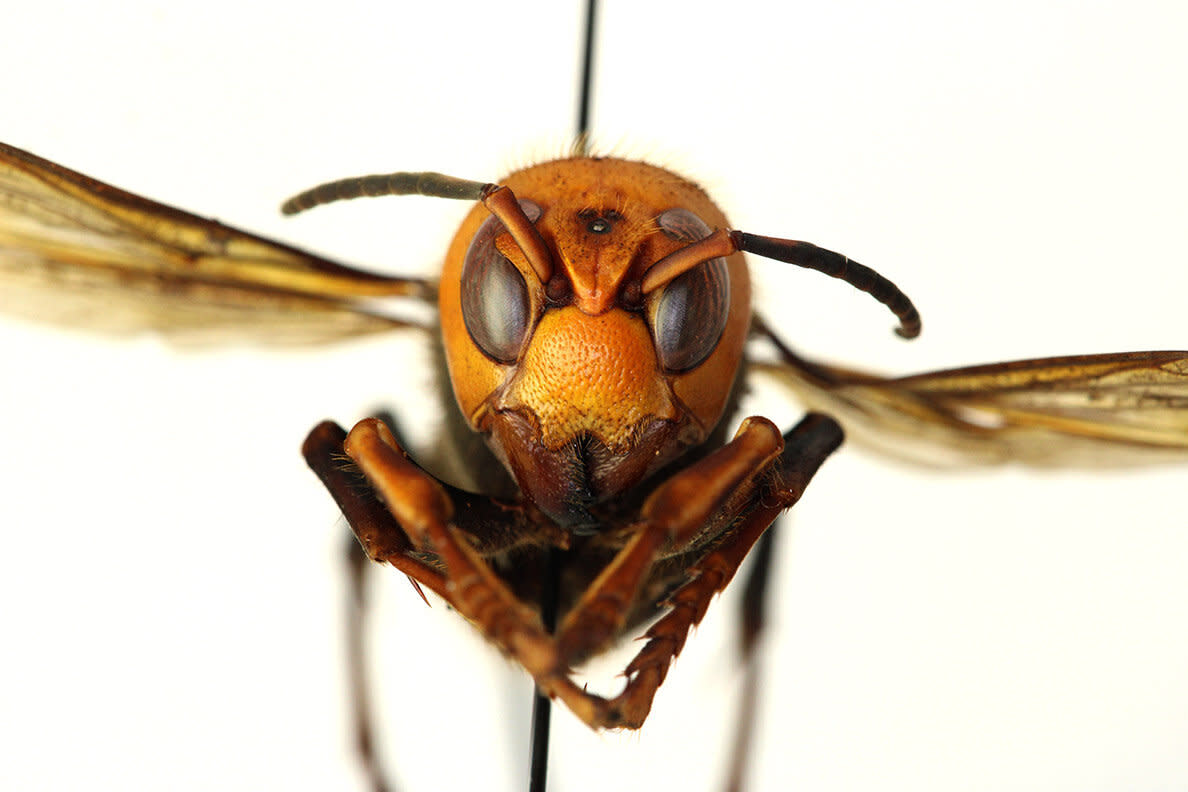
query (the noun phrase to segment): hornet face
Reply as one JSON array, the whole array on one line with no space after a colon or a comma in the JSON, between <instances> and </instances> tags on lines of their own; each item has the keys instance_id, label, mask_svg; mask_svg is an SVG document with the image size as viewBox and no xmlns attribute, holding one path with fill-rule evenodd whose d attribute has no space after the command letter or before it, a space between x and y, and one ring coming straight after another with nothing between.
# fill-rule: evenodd
<instances>
[{"instance_id":1,"label":"hornet face","mask_svg":"<svg viewBox=\"0 0 1188 792\"><path fill-rule=\"evenodd\" d=\"M707 260L660 285L645 288L644 275L654 263L729 224L698 186L664 169L624 160L583 158L545 163L515 173L501 181L519 200L519 208L544 242L544 251L525 251L501 221L480 204L470 213L453 241L442 276L439 298L447 360L457 402L471 427L482 433L528 499L559 524L579 533L594 522L588 509L628 490L690 448L703 442L722 416L739 365L750 320L750 282L741 254Z\"/></svg>"}]
</instances>

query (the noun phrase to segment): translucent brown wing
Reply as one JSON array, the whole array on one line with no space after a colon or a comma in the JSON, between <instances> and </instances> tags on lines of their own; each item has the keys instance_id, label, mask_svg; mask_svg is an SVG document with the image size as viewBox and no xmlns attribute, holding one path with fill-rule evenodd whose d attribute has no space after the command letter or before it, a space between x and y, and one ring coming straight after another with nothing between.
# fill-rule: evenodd
<instances>
[{"instance_id":1,"label":"translucent brown wing","mask_svg":"<svg viewBox=\"0 0 1188 792\"><path fill-rule=\"evenodd\" d=\"M431 302L435 285L428 281L384 276L346 267L298 249L254 235L136 196L12 147L0 143L0 311L93 331L122 332L151 329L192 341L249 340L266 343L312 343L418 324L381 313L374 305L383 297L411 297Z\"/></svg>"},{"instance_id":2,"label":"translucent brown wing","mask_svg":"<svg viewBox=\"0 0 1188 792\"><path fill-rule=\"evenodd\" d=\"M1188 351L1139 352L1061 357L972 366L897 378L884 378L800 359L759 323L756 331L772 340L781 354L779 364L752 364L773 375L796 392L807 405L839 417L851 437L891 455L930 465L989 464L1014 460L1034 464L1101 466L1188 458Z\"/></svg>"}]
</instances>

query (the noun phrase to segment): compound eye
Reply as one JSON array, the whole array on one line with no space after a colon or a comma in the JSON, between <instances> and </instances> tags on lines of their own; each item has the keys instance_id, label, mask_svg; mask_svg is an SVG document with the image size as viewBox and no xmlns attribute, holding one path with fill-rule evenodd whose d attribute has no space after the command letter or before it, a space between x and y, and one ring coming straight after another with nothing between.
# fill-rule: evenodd
<instances>
[{"instance_id":1,"label":"compound eye","mask_svg":"<svg viewBox=\"0 0 1188 792\"><path fill-rule=\"evenodd\" d=\"M496 248L495 239L506 230L503 223L493 216L483 223L472 240L464 261L461 277L461 305L464 322L470 337L483 353L497 362L508 364L514 362L518 357L529 327L530 301L526 283L520 271ZM530 201L520 200L520 206L530 221L534 222L543 214L540 206Z\"/></svg>"},{"instance_id":2,"label":"compound eye","mask_svg":"<svg viewBox=\"0 0 1188 792\"><path fill-rule=\"evenodd\" d=\"M730 302L730 287L728 269L724 258L716 258L697 266L676 278L663 288L652 314L653 330L660 362L668 371L677 372L692 369L704 361L715 349L726 327ZM698 241L713 233L708 225L696 215L686 209L671 209L656 218L660 229L670 238L689 243Z\"/></svg>"}]
</instances>

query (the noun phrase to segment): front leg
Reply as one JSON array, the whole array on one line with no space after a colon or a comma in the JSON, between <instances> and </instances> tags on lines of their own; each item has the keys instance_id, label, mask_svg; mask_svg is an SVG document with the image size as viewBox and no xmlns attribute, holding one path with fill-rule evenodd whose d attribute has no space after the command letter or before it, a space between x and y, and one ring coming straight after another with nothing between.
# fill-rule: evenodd
<instances>
[{"instance_id":1,"label":"front leg","mask_svg":"<svg viewBox=\"0 0 1188 792\"><path fill-rule=\"evenodd\" d=\"M445 563L445 574L433 573L442 580L441 588L430 586L493 642L538 678L562 672L552 636L545 630L536 611L520 602L474 547L484 538L463 531L455 521L456 505L450 490L409 460L389 429L379 420L367 419L354 426L343 446L348 456L359 466L412 547ZM474 495L463 495L469 512L457 515L460 520L474 520L471 510L500 508L492 499ZM524 531L502 531L499 535L508 539L504 547L525 541ZM409 560L410 551L404 548L396 558L384 558L403 570L400 562ZM540 543L545 543L554 535L540 532L531 535ZM499 524L505 526L510 520L507 516ZM408 572L420 582L421 576Z\"/></svg>"},{"instance_id":2,"label":"front leg","mask_svg":"<svg viewBox=\"0 0 1188 792\"><path fill-rule=\"evenodd\" d=\"M697 465L677 474L651 497L643 509L655 519L661 515L706 516L699 505L686 503L675 496L683 493L694 500L702 500L702 490L717 501L730 503L746 490L748 499L739 512L727 512L731 519L718 544L687 571L687 583L672 594L665 604L671 609L647 631L648 642L624 671L628 681L622 692L611 700L590 694L567 680L555 680L545 691L562 699L580 718L593 728L639 728L649 713L652 701L672 662L682 649L690 629L701 621L713 596L726 587L754 544L782 511L796 503L823 462L843 441L842 429L832 418L819 414L810 414L783 436L783 447L776 459L742 477L732 490L705 480L705 469L739 470L718 456L737 461L750 455L744 448L755 449L771 441L767 439L739 441L750 430L745 422L733 442L704 460L708 467ZM677 521L678 535L688 536L696 525ZM631 544L623 552L632 553Z\"/></svg>"},{"instance_id":3,"label":"front leg","mask_svg":"<svg viewBox=\"0 0 1188 792\"><path fill-rule=\"evenodd\" d=\"M332 496L366 555L374 561L391 564L406 574L415 584L425 586L448 601L445 577L432 567L413 555L414 548L407 535L383 504L373 496L349 465L343 454L343 446L348 434L334 422L324 421L310 432L302 447L303 456L311 469L319 478Z\"/></svg>"}]
</instances>

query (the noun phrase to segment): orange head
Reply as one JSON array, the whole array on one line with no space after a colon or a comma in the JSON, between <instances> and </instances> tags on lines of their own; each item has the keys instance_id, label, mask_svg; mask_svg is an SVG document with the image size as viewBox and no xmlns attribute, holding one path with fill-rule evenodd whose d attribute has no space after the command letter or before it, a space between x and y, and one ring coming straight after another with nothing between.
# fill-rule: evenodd
<instances>
[{"instance_id":1,"label":"orange head","mask_svg":"<svg viewBox=\"0 0 1188 792\"><path fill-rule=\"evenodd\" d=\"M705 438L720 419L739 367L750 320L750 283L741 253L706 261L656 288L643 286L644 273L659 260L727 226L726 219L698 186L662 168L616 159L577 158L544 163L515 173L500 182L514 193L544 248L517 241L501 220L480 204L465 219L449 250L441 281L439 302L446 355L456 399L470 426L485 435L528 499L561 524L577 530L593 522L588 508L627 490Z\"/></svg>"}]
</instances>

